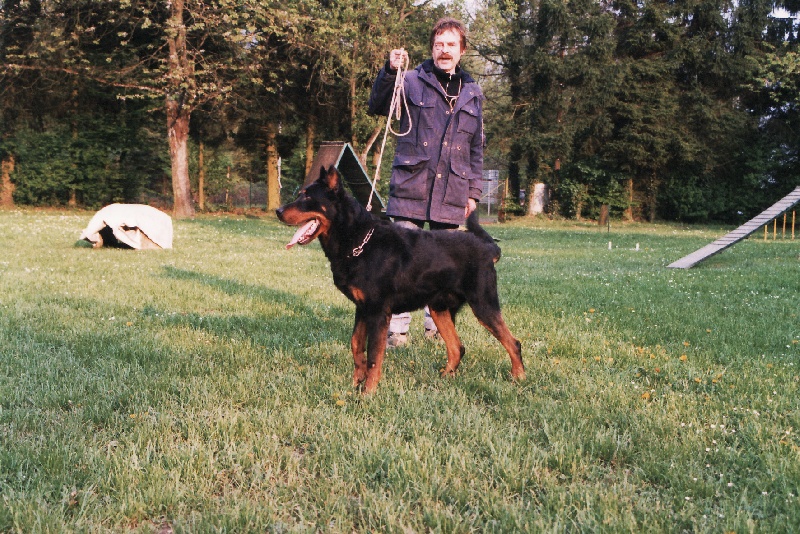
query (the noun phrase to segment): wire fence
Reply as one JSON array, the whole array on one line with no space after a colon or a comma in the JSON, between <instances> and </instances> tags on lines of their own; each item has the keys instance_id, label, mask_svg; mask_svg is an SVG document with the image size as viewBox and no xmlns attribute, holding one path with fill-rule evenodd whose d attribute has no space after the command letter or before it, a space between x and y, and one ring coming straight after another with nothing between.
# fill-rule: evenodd
<instances>
[{"instance_id":1,"label":"wire fence","mask_svg":"<svg viewBox=\"0 0 800 534\"><path fill-rule=\"evenodd\" d=\"M266 209L267 191L265 182L249 183L237 183L206 198L207 209L235 210ZM483 192L478 206L479 214L482 220L497 220L498 214L501 208L505 190L505 180L499 180L499 171L484 171Z\"/></svg>"},{"instance_id":2,"label":"wire fence","mask_svg":"<svg viewBox=\"0 0 800 534\"><path fill-rule=\"evenodd\" d=\"M483 192L478 207L479 214L482 220L487 221L497 221L499 212L502 207L502 203L505 196L505 180L500 180L498 170L487 170L483 172Z\"/></svg>"},{"instance_id":3,"label":"wire fence","mask_svg":"<svg viewBox=\"0 0 800 534\"><path fill-rule=\"evenodd\" d=\"M246 210L253 209L266 209L267 199L267 188L264 181L255 183L247 182L235 184L207 198L208 207L212 209L224 209L229 210L242 209Z\"/></svg>"}]
</instances>

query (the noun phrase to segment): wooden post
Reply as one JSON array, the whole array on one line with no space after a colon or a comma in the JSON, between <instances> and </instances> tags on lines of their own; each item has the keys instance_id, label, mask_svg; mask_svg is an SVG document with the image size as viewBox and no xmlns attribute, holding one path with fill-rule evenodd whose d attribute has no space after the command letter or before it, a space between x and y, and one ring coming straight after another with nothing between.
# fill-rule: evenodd
<instances>
[{"instance_id":1,"label":"wooden post","mask_svg":"<svg viewBox=\"0 0 800 534\"><path fill-rule=\"evenodd\" d=\"M767 241L768 237L768 225L765 225L764 228L764 241Z\"/></svg>"},{"instance_id":2,"label":"wooden post","mask_svg":"<svg viewBox=\"0 0 800 534\"><path fill-rule=\"evenodd\" d=\"M784 213L783 219L782 234L782 239L785 239L786 237L786 229L787 217L787 213Z\"/></svg>"},{"instance_id":3,"label":"wooden post","mask_svg":"<svg viewBox=\"0 0 800 534\"><path fill-rule=\"evenodd\" d=\"M777 227L777 218L773 220L773 241L776 239Z\"/></svg>"},{"instance_id":4,"label":"wooden post","mask_svg":"<svg viewBox=\"0 0 800 534\"><path fill-rule=\"evenodd\" d=\"M793 211L792 222L792 230L791 237L793 241L795 237L795 211Z\"/></svg>"}]
</instances>

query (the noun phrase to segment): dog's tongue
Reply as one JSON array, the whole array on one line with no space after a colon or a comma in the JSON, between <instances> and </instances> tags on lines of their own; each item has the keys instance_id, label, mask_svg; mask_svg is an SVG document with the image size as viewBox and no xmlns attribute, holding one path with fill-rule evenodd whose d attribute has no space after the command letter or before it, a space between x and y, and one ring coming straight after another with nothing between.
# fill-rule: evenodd
<instances>
[{"instance_id":1,"label":"dog's tongue","mask_svg":"<svg viewBox=\"0 0 800 534\"><path fill-rule=\"evenodd\" d=\"M317 221L313 219L307 223L299 228L295 233L291 241L287 244L285 248L289 249L299 242L305 237L312 234L318 224Z\"/></svg>"}]
</instances>

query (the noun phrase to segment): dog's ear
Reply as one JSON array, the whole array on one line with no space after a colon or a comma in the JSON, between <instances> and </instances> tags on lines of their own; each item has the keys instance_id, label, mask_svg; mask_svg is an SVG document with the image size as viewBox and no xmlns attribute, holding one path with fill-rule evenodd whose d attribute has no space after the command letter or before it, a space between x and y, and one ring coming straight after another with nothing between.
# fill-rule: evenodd
<instances>
[{"instance_id":1,"label":"dog's ear","mask_svg":"<svg viewBox=\"0 0 800 534\"><path fill-rule=\"evenodd\" d=\"M328 188L333 191L338 191L341 186L341 176L339 172L332 164L327 171L322 170L320 179L327 184Z\"/></svg>"}]
</instances>

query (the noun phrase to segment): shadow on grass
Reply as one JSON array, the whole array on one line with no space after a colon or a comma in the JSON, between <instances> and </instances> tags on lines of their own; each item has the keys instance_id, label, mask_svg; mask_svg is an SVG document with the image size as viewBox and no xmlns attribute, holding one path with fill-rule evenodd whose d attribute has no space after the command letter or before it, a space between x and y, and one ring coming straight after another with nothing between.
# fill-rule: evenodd
<instances>
[{"instance_id":1,"label":"shadow on grass","mask_svg":"<svg viewBox=\"0 0 800 534\"><path fill-rule=\"evenodd\" d=\"M8 370L23 390L40 392L35 396L21 393L0 403L4 409L66 409L74 403L92 407L85 416L99 429L142 410L142 406L162 406L166 399L186 399L198 383L210 388L209 382L234 383L240 375L272 376L273 383L297 380L296 373L269 373L293 363L297 366L331 365L331 350L347 358L353 310L299 297L287 292L178 268L164 267L163 277L206 287L237 298L253 299L250 307L246 303L229 311L224 309L205 311L203 299L190 300L183 311L170 305L146 305L141 308L127 302L107 302L71 296L44 295L35 313L0 315L0 326L8 335L0 339L0 344L17 363Z\"/></svg>"},{"instance_id":2,"label":"shadow on grass","mask_svg":"<svg viewBox=\"0 0 800 534\"><path fill-rule=\"evenodd\" d=\"M267 238L276 237L276 233L281 227L276 224L278 220L274 217L252 218L240 218L229 216L215 217L206 216L185 220L180 223L198 227L212 229L221 233L229 233L240 237L244 234L254 237L263 237Z\"/></svg>"},{"instance_id":3,"label":"shadow on grass","mask_svg":"<svg viewBox=\"0 0 800 534\"><path fill-rule=\"evenodd\" d=\"M254 343L268 347L279 349L292 345L313 343L332 340L347 342L352 324L353 311L342 307L322 303L315 305L307 299L291 293L256 285L242 283L234 280L173 267L164 266L164 273L167 278L201 284L232 297L243 297L256 300L273 307L273 313L260 312L251 316L243 315L217 315L194 312L171 316L174 322L188 324L195 328L202 328L217 335L240 338L249 337ZM147 307L143 313L151 315L156 311Z\"/></svg>"},{"instance_id":4,"label":"shadow on grass","mask_svg":"<svg viewBox=\"0 0 800 534\"><path fill-rule=\"evenodd\" d=\"M323 304L316 306L309 305L308 299L289 292L272 289L264 286L242 283L234 279L230 279L169 266L162 266L165 277L170 279L200 283L230 296L241 296L259 300L265 303L280 303L289 306L298 313L308 313L313 315L320 307L332 310L337 314L352 315L352 311L338 306L331 306Z\"/></svg>"},{"instance_id":5,"label":"shadow on grass","mask_svg":"<svg viewBox=\"0 0 800 534\"><path fill-rule=\"evenodd\" d=\"M353 312L346 307L318 302L287 292L239 282L235 280L172 267L164 267L164 277L204 286L233 297L251 299L257 303L250 307L243 305L234 310L217 309L207 310L204 302L198 298L183 310L168 306L148 304L138 309L131 304L105 302L72 296L42 295L38 307L39 313L21 315L5 314L0 323L11 334L7 343L14 356L23 357L27 347L49 347L57 353L67 355L86 369L105 366L113 362L138 368L147 373L158 374L178 360L191 361L199 352L196 338L168 330L180 328L205 332L220 339L246 343L265 355L278 351L307 362L310 355L313 360L314 347L322 343L349 345ZM200 361L197 366L190 364L187 375L206 374ZM220 347L214 341L208 348L210 358ZM152 324L144 329L138 328L142 322ZM16 347L19 352L14 354L12 347Z\"/></svg>"}]
</instances>

